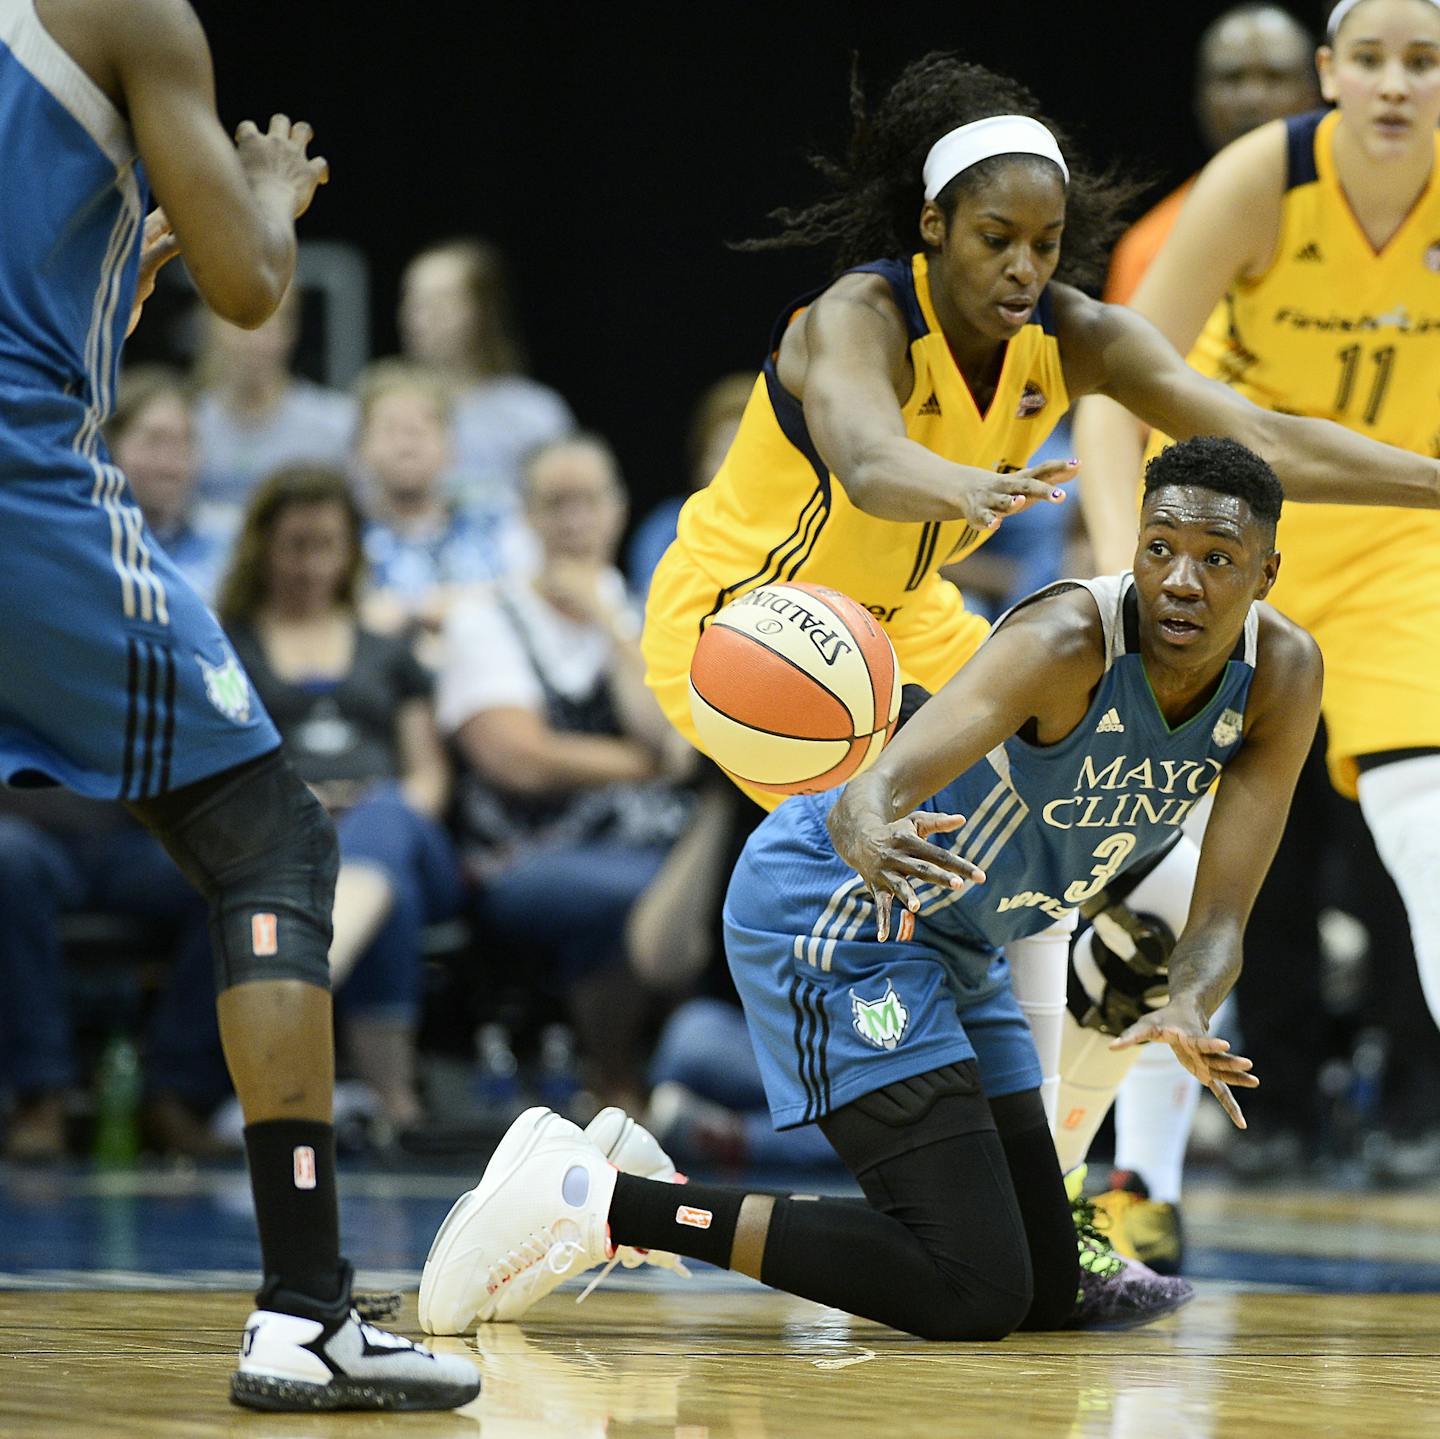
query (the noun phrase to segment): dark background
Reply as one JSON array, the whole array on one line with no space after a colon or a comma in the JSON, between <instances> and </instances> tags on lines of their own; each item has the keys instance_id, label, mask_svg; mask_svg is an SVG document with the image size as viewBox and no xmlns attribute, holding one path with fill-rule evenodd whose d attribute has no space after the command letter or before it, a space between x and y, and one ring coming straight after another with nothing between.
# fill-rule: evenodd
<instances>
[{"instance_id":1,"label":"dark background","mask_svg":"<svg viewBox=\"0 0 1440 1439\"><path fill-rule=\"evenodd\" d=\"M396 283L405 258L430 240L468 231L493 236L511 256L533 374L565 394L582 422L613 439L640 504L683 484L683 438L692 400L718 374L759 365L770 323L785 300L827 278L829 257L810 253L736 254L724 242L767 232L767 210L815 197L820 185L803 160L808 148L844 146L852 53L874 94L926 49L946 48L1023 80L1094 162L1120 161L1164 192L1204 159L1189 106L1195 39L1225 4L959 3L921 7L867 4L634 4L272 3L196 0L214 52L220 113L228 126L278 110L312 121L333 177L301 224L304 236L357 242L371 262L374 353L394 350ZM1298 0L1291 9L1313 23L1314 7Z\"/></svg>"}]
</instances>

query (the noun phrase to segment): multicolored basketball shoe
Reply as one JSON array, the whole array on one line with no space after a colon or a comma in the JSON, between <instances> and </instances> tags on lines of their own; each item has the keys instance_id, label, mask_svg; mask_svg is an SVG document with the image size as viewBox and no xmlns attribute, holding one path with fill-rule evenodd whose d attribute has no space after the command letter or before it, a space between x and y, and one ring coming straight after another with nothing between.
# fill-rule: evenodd
<instances>
[{"instance_id":1,"label":"multicolored basketball shoe","mask_svg":"<svg viewBox=\"0 0 1440 1439\"><path fill-rule=\"evenodd\" d=\"M1118 1254L1139 1260L1161 1275L1177 1275L1183 1266L1184 1238L1180 1210L1176 1204L1151 1199L1146 1185L1139 1175L1127 1170L1111 1170L1108 1191L1093 1198L1097 1227L1109 1238Z\"/></svg>"},{"instance_id":2,"label":"multicolored basketball shoe","mask_svg":"<svg viewBox=\"0 0 1440 1439\"><path fill-rule=\"evenodd\" d=\"M1079 1253L1080 1279L1076 1309L1065 1327L1071 1329L1100 1330L1124 1330L1140 1326L1175 1312L1195 1297L1194 1287L1181 1277L1159 1275L1138 1260L1120 1255L1096 1225L1094 1204L1082 1197L1085 1169L1083 1165L1066 1177L1066 1190L1072 1205Z\"/></svg>"},{"instance_id":3,"label":"multicolored basketball shoe","mask_svg":"<svg viewBox=\"0 0 1440 1439\"><path fill-rule=\"evenodd\" d=\"M347 1273L343 1296L325 1311L308 1302L305 1317L287 1311L284 1292L271 1287L261 1295L261 1305L247 1319L238 1365L231 1381L231 1400L242 1407L275 1412L301 1412L351 1410L444 1410L473 1401L481 1389L480 1373L467 1359L432 1353L428 1348L365 1322L351 1298Z\"/></svg>"}]
</instances>

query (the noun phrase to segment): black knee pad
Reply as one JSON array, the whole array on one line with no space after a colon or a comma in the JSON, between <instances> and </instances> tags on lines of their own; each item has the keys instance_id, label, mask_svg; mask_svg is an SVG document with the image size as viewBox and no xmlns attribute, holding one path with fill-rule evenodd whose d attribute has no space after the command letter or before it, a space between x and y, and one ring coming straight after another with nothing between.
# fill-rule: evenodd
<instances>
[{"instance_id":1,"label":"black knee pad","mask_svg":"<svg viewBox=\"0 0 1440 1439\"><path fill-rule=\"evenodd\" d=\"M201 782L153 799L133 803L128 807L154 833L183 872L208 900L219 991L247 981L290 979L330 988L329 951L338 851L334 828L328 814L277 751Z\"/></svg>"},{"instance_id":2,"label":"black knee pad","mask_svg":"<svg viewBox=\"0 0 1440 1439\"><path fill-rule=\"evenodd\" d=\"M891 1158L949 1138L994 1129L995 1123L981 1085L975 1060L951 1064L891 1084L857 1098L820 1120L821 1129L854 1173L859 1174Z\"/></svg>"}]
</instances>

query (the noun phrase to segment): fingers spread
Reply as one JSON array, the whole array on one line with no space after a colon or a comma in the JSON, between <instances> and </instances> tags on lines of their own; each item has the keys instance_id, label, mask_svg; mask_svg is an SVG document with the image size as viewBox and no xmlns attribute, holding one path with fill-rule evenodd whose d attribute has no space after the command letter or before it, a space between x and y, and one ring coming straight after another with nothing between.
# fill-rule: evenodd
<instances>
[{"instance_id":1,"label":"fingers spread","mask_svg":"<svg viewBox=\"0 0 1440 1439\"><path fill-rule=\"evenodd\" d=\"M1227 1085L1219 1080L1213 1080L1208 1086L1236 1127L1243 1130L1248 1127L1239 1106Z\"/></svg>"},{"instance_id":2,"label":"fingers spread","mask_svg":"<svg viewBox=\"0 0 1440 1439\"><path fill-rule=\"evenodd\" d=\"M935 833L953 832L961 828L965 822L965 816L957 814L936 813L921 811L910 816L918 835L923 838Z\"/></svg>"}]
</instances>

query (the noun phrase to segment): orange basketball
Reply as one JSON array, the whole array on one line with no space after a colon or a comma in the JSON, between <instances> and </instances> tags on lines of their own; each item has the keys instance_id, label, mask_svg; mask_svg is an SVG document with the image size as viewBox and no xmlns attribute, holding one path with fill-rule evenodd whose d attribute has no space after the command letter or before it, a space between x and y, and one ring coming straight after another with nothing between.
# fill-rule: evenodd
<instances>
[{"instance_id":1,"label":"orange basketball","mask_svg":"<svg viewBox=\"0 0 1440 1439\"><path fill-rule=\"evenodd\" d=\"M895 728L902 696L898 661L888 635L868 611L839 590L798 582L763 586L735 599L716 614L702 635L690 665L690 709L704 750L730 774L756 788L776 793L815 793L842 784L872 764Z\"/></svg>"}]
</instances>

